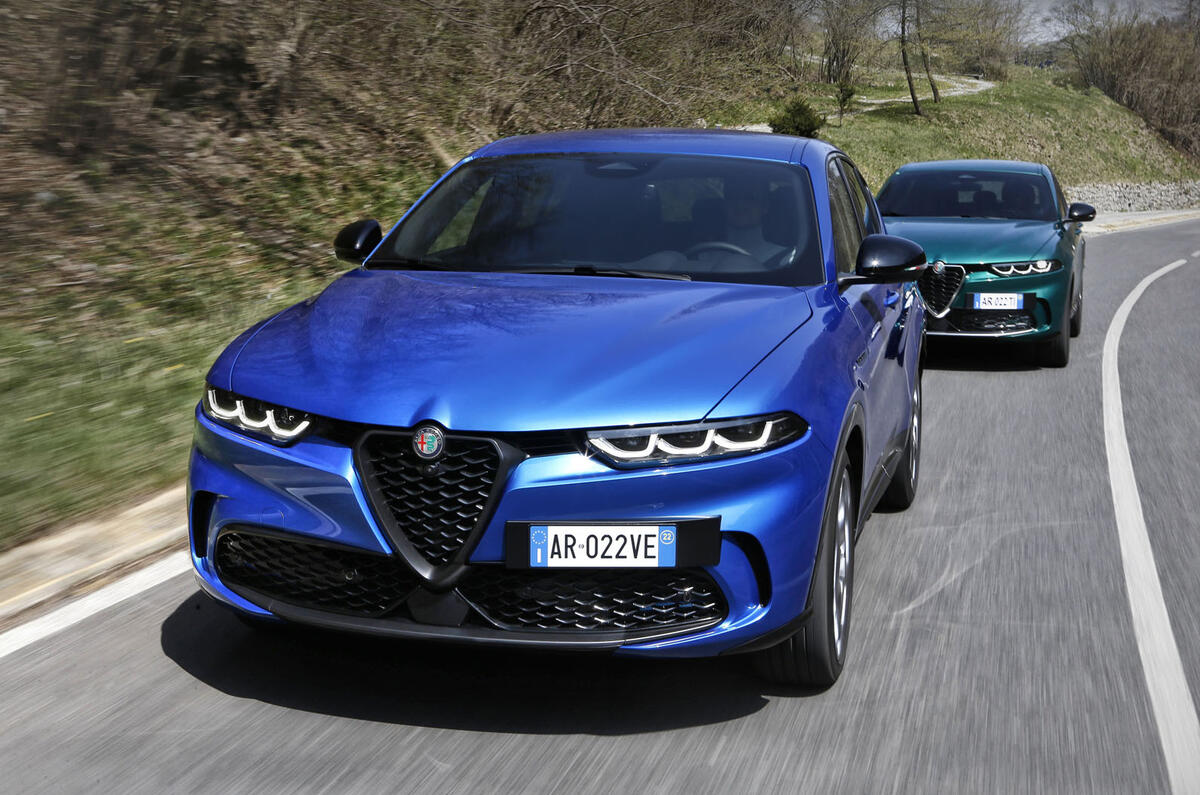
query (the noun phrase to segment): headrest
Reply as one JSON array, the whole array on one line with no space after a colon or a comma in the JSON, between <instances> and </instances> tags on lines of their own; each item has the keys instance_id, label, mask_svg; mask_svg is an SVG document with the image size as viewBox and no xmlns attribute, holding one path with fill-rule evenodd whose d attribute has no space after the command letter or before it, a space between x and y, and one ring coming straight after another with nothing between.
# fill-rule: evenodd
<instances>
[{"instance_id":1,"label":"headrest","mask_svg":"<svg viewBox=\"0 0 1200 795\"><path fill-rule=\"evenodd\" d=\"M798 214L794 189L783 186L772 189L768 197L768 203L763 219L763 238L772 243L789 248L797 245Z\"/></svg>"}]
</instances>

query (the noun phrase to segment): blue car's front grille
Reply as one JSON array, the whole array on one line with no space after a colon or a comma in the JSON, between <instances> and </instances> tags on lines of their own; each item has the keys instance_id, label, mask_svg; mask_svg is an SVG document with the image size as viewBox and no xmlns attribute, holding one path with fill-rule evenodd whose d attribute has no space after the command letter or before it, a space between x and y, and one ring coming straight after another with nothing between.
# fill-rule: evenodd
<instances>
[{"instance_id":1,"label":"blue car's front grille","mask_svg":"<svg viewBox=\"0 0 1200 795\"><path fill-rule=\"evenodd\" d=\"M419 584L419 578L397 562L394 557L330 545L307 543L237 527L226 530L218 539L214 556L217 572L224 582L235 589L241 587L287 603L311 608L362 616L382 616L399 606Z\"/></svg>"},{"instance_id":2,"label":"blue car's front grille","mask_svg":"<svg viewBox=\"0 0 1200 795\"><path fill-rule=\"evenodd\" d=\"M501 464L499 448L492 440L448 436L445 440L445 452L435 463L418 458L412 446L412 436L408 433L376 432L363 439L359 462L375 512L386 525L400 532L429 563L439 566L449 563L461 549L487 507Z\"/></svg>"},{"instance_id":3,"label":"blue car's front grille","mask_svg":"<svg viewBox=\"0 0 1200 795\"><path fill-rule=\"evenodd\" d=\"M496 625L505 629L531 631L602 631L629 632L667 628L701 628L719 623L729 612L719 587L701 569L574 570L554 572L509 570L498 567L479 567L459 588L463 596Z\"/></svg>"}]
</instances>

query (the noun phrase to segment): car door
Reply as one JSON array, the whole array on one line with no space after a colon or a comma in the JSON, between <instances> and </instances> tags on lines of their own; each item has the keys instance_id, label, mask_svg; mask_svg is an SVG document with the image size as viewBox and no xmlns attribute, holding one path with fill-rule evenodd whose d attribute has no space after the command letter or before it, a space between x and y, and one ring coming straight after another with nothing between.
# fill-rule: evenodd
<instances>
[{"instance_id":1,"label":"car door","mask_svg":"<svg viewBox=\"0 0 1200 795\"><path fill-rule=\"evenodd\" d=\"M856 382L863 393L862 400L866 414L867 460L871 465L867 480L869 486L877 467L895 444L898 428L908 415L907 388L904 384L904 373L895 354L895 347L888 344L892 329L899 323L902 300L900 285L851 284L842 289L842 295L862 331L861 347L854 364ZM865 234L878 231L878 216L873 203L865 197L857 173L846 159L834 157L827 162L827 175L839 276L853 273L858 249Z\"/></svg>"}]
</instances>

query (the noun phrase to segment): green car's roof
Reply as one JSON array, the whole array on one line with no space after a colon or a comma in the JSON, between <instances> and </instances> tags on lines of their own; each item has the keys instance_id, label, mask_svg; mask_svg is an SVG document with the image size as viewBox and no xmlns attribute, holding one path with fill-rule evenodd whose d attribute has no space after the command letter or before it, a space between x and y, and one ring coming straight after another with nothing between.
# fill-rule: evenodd
<instances>
[{"instance_id":1,"label":"green car's roof","mask_svg":"<svg viewBox=\"0 0 1200 795\"><path fill-rule=\"evenodd\" d=\"M986 170L1011 173L1046 174L1048 169L1044 164L1022 161L986 159L958 159L914 162L908 163L897 169L896 173L915 170L926 171Z\"/></svg>"}]
</instances>

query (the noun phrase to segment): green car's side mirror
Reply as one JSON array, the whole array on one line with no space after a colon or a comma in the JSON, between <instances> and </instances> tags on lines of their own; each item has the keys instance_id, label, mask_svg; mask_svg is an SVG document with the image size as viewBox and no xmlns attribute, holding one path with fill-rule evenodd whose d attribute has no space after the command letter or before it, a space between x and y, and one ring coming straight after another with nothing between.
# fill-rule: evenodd
<instances>
[{"instance_id":1,"label":"green car's side mirror","mask_svg":"<svg viewBox=\"0 0 1200 795\"><path fill-rule=\"evenodd\" d=\"M1066 222L1088 222L1094 220L1096 213L1095 208L1089 204L1076 202L1069 205Z\"/></svg>"}]
</instances>

